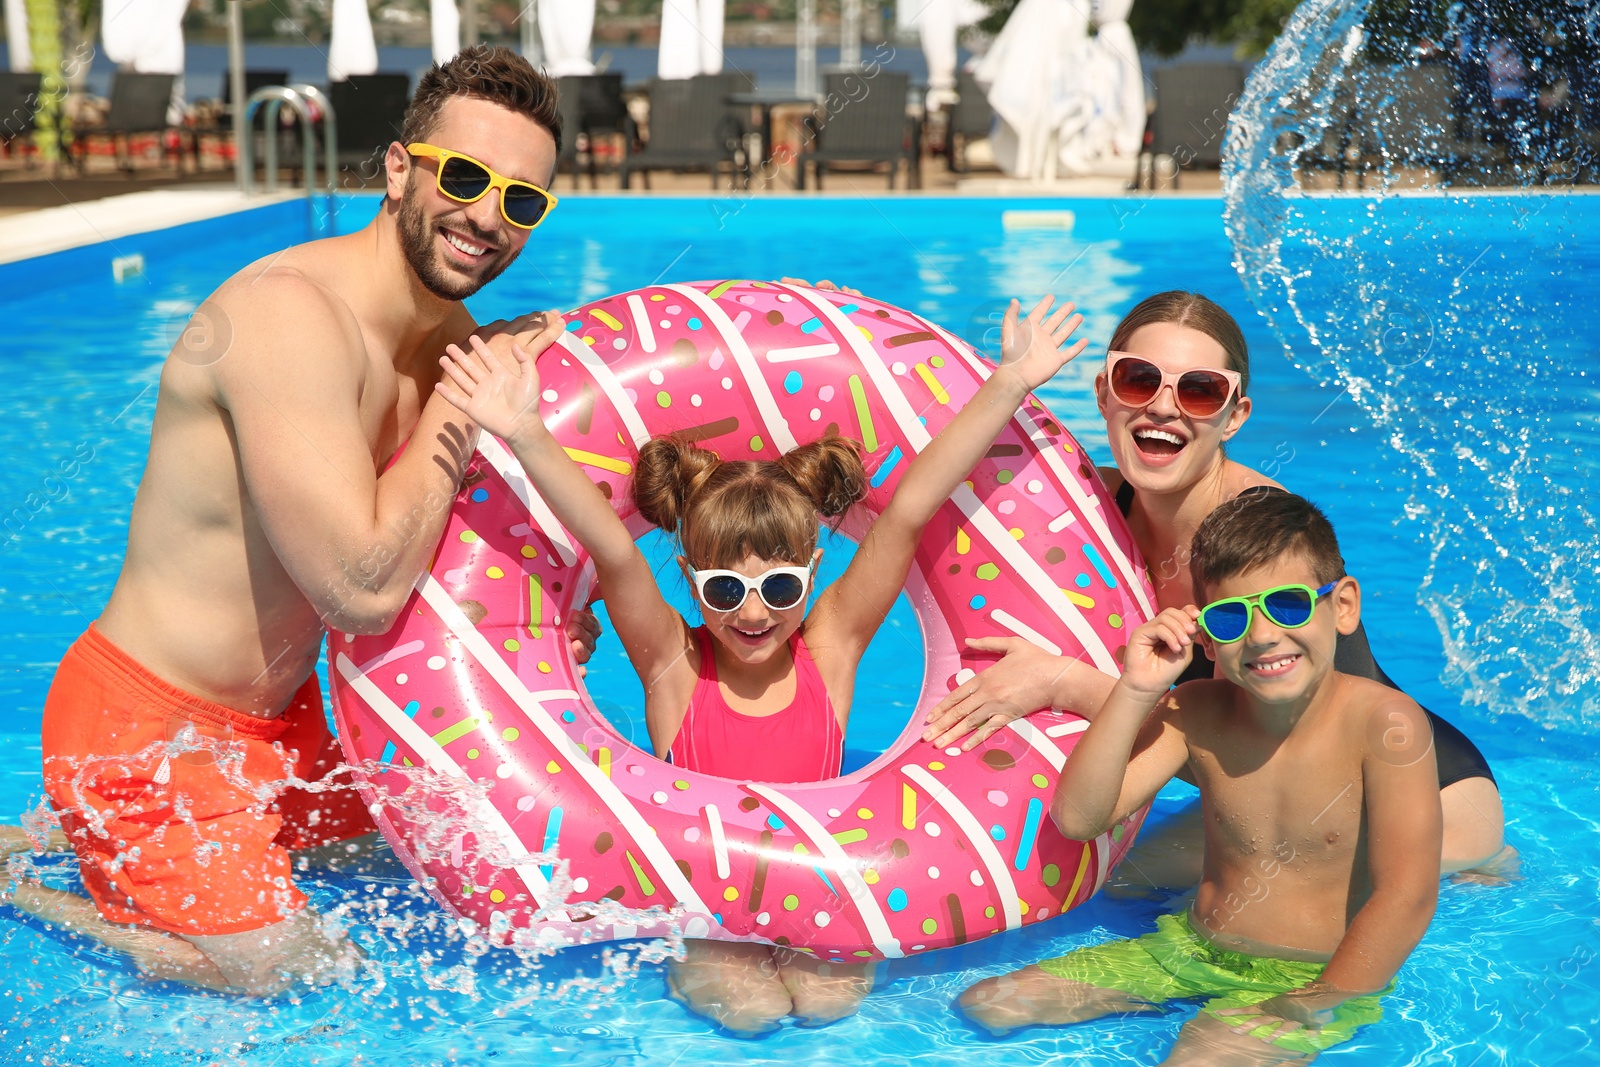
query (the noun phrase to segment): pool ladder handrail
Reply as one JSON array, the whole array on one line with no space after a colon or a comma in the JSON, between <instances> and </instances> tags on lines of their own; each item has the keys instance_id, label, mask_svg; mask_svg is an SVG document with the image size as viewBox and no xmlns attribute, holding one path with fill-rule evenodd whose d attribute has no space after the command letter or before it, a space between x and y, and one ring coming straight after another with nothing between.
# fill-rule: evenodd
<instances>
[{"instance_id":1,"label":"pool ladder handrail","mask_svg":"<svg viewBox=\"0 0 1600 1067\"><path fill-rule=\"evenodd\" d=\"M246 136L239 147L247 194L254 180L254 121L256 113L264 107L265 145L263 157L265 172L263 186L265 192L276 192L278 187L278 119L282 107L287 105L303 124L303 165L306 178L306 196L314 233L317 229L313 193L316 176L316 144L312 104L320 110L323 120L328 228L332 232L336 207L336 176L338 157L336 116L330 101L320 89L309 84L297 83L289 86L266 86L251 94L246 104L245 123Z\"/></svg>"}]
</instances>

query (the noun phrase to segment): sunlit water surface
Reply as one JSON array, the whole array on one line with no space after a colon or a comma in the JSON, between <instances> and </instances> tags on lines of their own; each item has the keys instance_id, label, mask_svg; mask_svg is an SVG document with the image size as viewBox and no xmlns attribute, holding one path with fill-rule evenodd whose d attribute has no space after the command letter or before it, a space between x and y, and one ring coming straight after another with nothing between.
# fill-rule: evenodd
<instances>
[{"instance_id":1,"label":"sunlit water surface","mask_svg":"<svg viewBox=\"0 0 1600 1067\"><path fill-rule=\"evenodd\" d=\"M480 319L578 303L663 279L797 276L834 279L911 309L992 350L1005 299L1054 292L1079 301L1093 348L1046 389L1050 404L1101 462L1109 461L1088 386L1115 321L1146 293L1177 286L1205 291L1239 317L1253 350L1254 415L1230 453L1327 506L1364 592L1367 623L1384 664L1416 697L1466 727L1493 760L1506 796L1510 838L1524 855L1524 880L1502 888L1446 884L1430 932L1407 964L1382 1021L1326 1057L1329 1064L1595 1063L1592 1036L1600 1006L1600 845L1594 738L1586 716L1549 713L1538 724L1478 699L1454 648L1450 665L1427 597L1435 528L1415 516L1413 460L1342 387L1296 370L1239 285L1218 199L1021 202L841 197L811 201L568 198L506 276L470 303ZM1046 925L886 966L859 1016L820 1031L790 1027L754 1043L724 1038L668 1000L649 946L579 949L535 960L468 940L398 870L385 877L302 874L316 907L346 923L379 964L361 985L263 1005L145 982L109 954L0 912L0 1063L317 1064L529 1063L620 1064L916 1061L929 1064L1155 1061L1194 1009L989 1040L964 1025L949 1004L971 981L1079 946L1148 930L1159 905L1096 901ZM0 502L9 516L0 581L0 679L11 710L0 755L0 819L13 822L40 799L37 722L56 659L104 603L115 577L151 422L159 364L190 309L234 269L306 234L303 208L292 205L1 270L12 367L0 408ZM916 623L902 605L872 648L848 743L856 764L899 732L921 681ZM635 682L615 639L603 640L589 683L606 713L641 737ZM1544 395L1571 448L1573 478L1593 477L1592 396L1576 387ZM1069 228L1006 228L1005 211L1072 211ZM114 285L110 257L143 253L144 276ZM346 229L370 218L375 200L345 201L339 216ZM1600 318L1590 303L1560 308L1592 336ZM1600 210L1588 200L1562 208L1593 232ZM71 864L42 864L52 883L76 886ZM1177 786L1157 802L1158 819L1188 798ZM850 547L833 543L827 559L835 575ZM1530 539L1540 541L1539 515L1529 509ZM664 585L681 597L683 583L662 570Z\"/></svg>"}]
</instances>

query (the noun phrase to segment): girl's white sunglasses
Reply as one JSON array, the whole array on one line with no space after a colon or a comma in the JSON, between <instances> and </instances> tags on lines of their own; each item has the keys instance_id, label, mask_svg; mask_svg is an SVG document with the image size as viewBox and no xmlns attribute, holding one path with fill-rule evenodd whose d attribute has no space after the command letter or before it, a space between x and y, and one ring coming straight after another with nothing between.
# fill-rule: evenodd
<instances>
[{"instance_id":1,"label":"girl's white sunglasses","mask_svg":"<svg viewBox=\"0 0 1600 1067\"><path fill-rule=\"evenodd\" d=\"M705 606L719 612L737 611L753 589L769 609L780 610L791 608L803 602L808 592L812 568L807 567L776 567L752 578L732 570L689 570L700 599Z\"/></svg>"}]
</instances>

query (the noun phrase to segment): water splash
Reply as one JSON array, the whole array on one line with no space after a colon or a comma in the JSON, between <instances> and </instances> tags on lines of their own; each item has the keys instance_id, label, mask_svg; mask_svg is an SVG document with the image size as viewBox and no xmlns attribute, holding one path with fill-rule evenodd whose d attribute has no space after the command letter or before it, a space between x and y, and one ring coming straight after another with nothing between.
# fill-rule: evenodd
<instances>
[{"instance_id":1,"label":"water splash","mask_svg":"<svg viewBox=\"0 0 1600 1067\"><path fill-rule=\"evenodd\" d=\"M443 913L430 896L428 883L417 883L383 843L373 855L343 855L337 844L318 851L318 861L334 860L333 875L297 852L296 881L307 894L330 943L351 939L365 954L360 964L329 975L346 992L372 1002L390 990L423 988L477 1002L487 996L504 1006L497 1013L539 1002L594 1012L646 965L682 957L683 936L676 915L664 908L630 909L609 898L590 902L574 891L565 860L554 850L530 853L506 848L480 817L487 785L409 767L404 789L379 793L381 807L421 831L405 845L419 860L442 854L470 877L486 868L546 867L551 870L549 908L596 916L606 924L667 931L667 936L608 946L587 966L558 965L544 972L562 946L505 917L493 929ZM196 821L172 766L178 762L202 765L251 800L249 810L265 814L286 789L323 793L355 790L361 782L396 770L377 761L337 768L318 782L301 780L286 768L283 779L254 780L243 772L244 747L228 737L211 737L186 726L136 752L76 761L65 791L76 802L65 809L91 835L106 836L106 816L88 799L101 777L155 767L150 790L156 809L166 809L200 841L195 854L200 878L218 845ZM26 852L11 855L0 875L0 889L24 880L83 895L71 853L38 862ZM50 834L60 826L60 813L42 800L22 815L23 828L38 851L50 853ZM136 844L114 858L117 866L140 861ZM542 910L526 917L536 927Z\"/></svg>"},{"instance_id":2,"label":"water splash","mask_svg":"<svg viewBox=\"0 0 1600 1067\"><path fill-rule=\"evenodd\" d=\"M1255 72L1231 120L1223 165L1227 226L1243 283L1300 368L1337 382L1386 434L1412 494L1396 536L1416 540L1418 558L1428 561L1418 598L1439 628L1448 664L1444 680L1468 702L1550 727L1600 729L1600 607L1595 597L1597 523L1586 486L1596 473L1595 325L1591 281L1600 259L1581 237L1600 222L1600 203L1578 187L1596 180L1594 127L1600 120L1596 31L1574 6L1499 7L1482 0L1396 22L1389 6L1363 0L1307 0Z\"/></svg>"}]
</instances>

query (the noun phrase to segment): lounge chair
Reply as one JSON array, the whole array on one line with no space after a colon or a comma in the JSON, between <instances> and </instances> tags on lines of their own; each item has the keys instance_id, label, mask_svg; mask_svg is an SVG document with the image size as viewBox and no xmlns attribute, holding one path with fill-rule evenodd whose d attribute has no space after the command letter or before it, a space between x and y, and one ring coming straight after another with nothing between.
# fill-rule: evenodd
<instances>
[{"instance_id":1,"label":"lounge chair","mask_svg":"<svg viewBox=\"0 0 1600 1067\"><path fill-rule=\"evenodd\" d=\"M727 96L754 87L745 75L724 73L679 80L655 80L650 87L649 137L641 151L634 148L640 141L636 125L628 118L628 151L620 165L620 187L628 189L632 172L643 172L648 190L650 170L709 170L713 189L718 189L722 166L726 164L735 183L743 176L748 180L748 165L743 146L746 129L738 109L728 106Z\"/></svg>"},{"instance_id":2,"label":"lounge chair","mask_svg":"<svg viewBox=\"0 0 1600 1067\"><path fill-rule=\"evenodd\" d=\"M271 69L255 69L247 68L244 73L244 89L246 100L259 89L271 86L288 86L290 79L289 70ZM223 76L222 89L220 99L225 109L232 107L232 85L231 72L225 71Z\"/></svg>"},{"instance_id":3,"label":"lounge chair","mask_svg":"<svg viewBox=\"0 0 1600 1067\"><path fill-rule=\"evenodd\" d=\"M1348 171L1352 173L1360 157L1359 133L1356 128L1356 97L1347 80L1341 80L1331 94L1320 94L1309 84L1297 87L1287 105L1284 115L1285 122L1277 137L1277 149L1282 154L1289 155L1301 182L1310 188L1327 188L1327 179L1318 175L1331 175L1336 188L1344 188Z\"/></svg>"},{"instance_id":4,"label":"lounge chair","mask_svg":"<svg viewBox=\"0 0 1600 1067\"><path fill-rule=\"evenodd\" d=\"M1150 120L1150 136L1147 148L1155 157L1168 156L1174 161L1173 181L1176 188L1181 170L1201 167L1220 168L1223 142L1228 118L1244 89L1244 68L1241 64L1183 63L1155 70L1156 104Z\"/></svg>"},{"instance_id":5,"label":"lounge chair","mask_svg":"<svg viewBox=\"0 0 1600 1067\"><path fill-rule=\"evenodd\" d=\"M193 130L169 122L168 116L172 103L175 75L117 71L112 82L109 106L103 126L75 130L76 138L73 146L78 166L81 171L88 139L98 135L108 135L112 141L120 170L131 173L133 168L127 152L130 137L139 134L156 134L163 139L163 154L175 154L178 168L182 168L183 138L188 138L198 171L199 167L198 141ZM165 136L171 130L180 132L175 152L168 153Z\"/></svg>"},{"instance_id":6,"label":"lounge chair","mask_svg":"<svg viewBox=\"0 0 1600 1067\"><path fill-rule=\"evenodd\" d=\"M8 157L12 152L13 142L25 143L35 130L41 79L41 74L0 72L0 144Z\"/></svg>"},{"instance_id":7,"label":"lounge chair","mask_svg":"<svg viewBox=\"0 0 1600 1067\"><path fill-rule=\"evenodd\" d=\"M622 74L618 73L600 73L591 75L562 76L558 81L559 96L563 125L563 142L557 170L567 169L573 176L574 188L579 186L580 134L587 157L587 171L593 188L598 188L596 141L602 137L626 137L628 113L623 96Z\"/></svg>"},{"instance_id":8,"label":"lounge chair","mask_svg":"<svg viewBox=\"0 0 1600 1067\"><path fill-rule=\"evenodd\" d=\"M363 183L383 174L383 160L390 144L399 139L405 112L410 100L410 76L403 73L377 73L369 75L352 75L347 80L330 82L328 96L335 115L338 139L338 166L355 170L355 177Z\"/></svg>"},{"instance_id":9,"label":"lounge chair","mask_svg":"<svg viewBox=\"0 0 1600 1067\"><path fill-rule=\"evenodd\" d=\"M1348 156L1358 157L1364 183L1366 173L1394 174L1401 169L1437 173L1437 184L1482 184L1506 163L1505 147L1473 136L1473 125L1460 123L1454 107L1461 97L1453 71L1443 64L1398 67L1358 66L1346 77L1355 95L1355 115Z\"/></svg>"},{"instance_id":10,"label":"lounge chair","mask_svg":"<svg viewBox=\"0 0 1600 1067\"><path fill-rule=\"evenodd\" d=\"M908 119L906 107L910 81L908 74L881 70L871 77L864 72L836 72L826 75L824 100L819 114L807 120L808 145L799 155L800 187L806 188L808 166L814 170L819 191L825 170L840 164L888 165L888 184L892 190L901 160L908 164L908 187L920 188L920 126Z\"/></svg>"},{"instance_id":11,"label":"lounge chair","mask_svg":"<svg viewBox=\"0 0 1600 1067\"><path fill-rule=\"evenodd\" d=\"M968 172L965 150L972 140L989 138L994 120L994 112L976 78L970 71L960 70L957 75L956 91L958 95L958 101L946 111L945 154L948 168L952 171L964 174Z\"/></svg>"}]
</instances>

